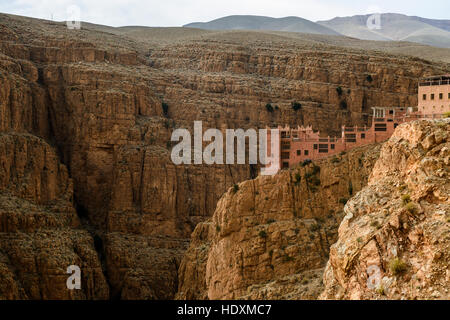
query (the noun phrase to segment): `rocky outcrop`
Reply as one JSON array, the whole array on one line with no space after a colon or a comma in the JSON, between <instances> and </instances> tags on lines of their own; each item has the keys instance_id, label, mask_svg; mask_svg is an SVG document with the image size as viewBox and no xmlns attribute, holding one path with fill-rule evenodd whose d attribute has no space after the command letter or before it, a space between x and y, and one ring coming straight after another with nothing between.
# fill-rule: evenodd
<instances>
[{"instance_id":1,"label":"rocky outcrop","mask_svg":"<svg viewBox=\"0 0 450 320\"><path fill-rule=\"evenodd\" d=\"M93 237L81 227L79 219L72 204L73 186L65 166L61 164L55 151L43 140L27 134L0 134L0 159L2 166L0 173L0 299L107 299L109 295L109 288L103 273L99 257L94 246ZM70 265L78 265L82 271L81 290L67 290L66 281L70 275L65 272Z\"/></svg>"},{"instance_id":2,"label":"rocky outcrop","mask_svg":"<svg viewBox=\"0 0 450 320\"><path fill-rule=\"evenodd\" d=\"M379 159L376 163L367 186L355 195L344 207L345 216L339 228L339 239L330 249L330 258L324 273L325 290L320 297L326 299L449 299L450 272L448 268L450 261L450 199L450 181L449 177L450 159L450 119L422 120L404 124L398 127L390 140L383 145Z\"/></svg>"},{"instance_id":3,"label":"rocky outcrop","mask_svg":"<svg viewBox=\"0 0 450 320\"><path fill-rule=\"evenodd\" d=\"M365 185L369 174L378 156L379 144L366 147L355 149L338 157L320 160L314 163L281 172L274 176L261 176L253 180L245 181L229 189L219 202L212 219L197 226L192 236L190 246L180 265L177 299L315 299L322 290L321 276L328 257L329 247L337 240L337 227L342 216L342 208L348 197Z\"/></svg>"}]
</instances>

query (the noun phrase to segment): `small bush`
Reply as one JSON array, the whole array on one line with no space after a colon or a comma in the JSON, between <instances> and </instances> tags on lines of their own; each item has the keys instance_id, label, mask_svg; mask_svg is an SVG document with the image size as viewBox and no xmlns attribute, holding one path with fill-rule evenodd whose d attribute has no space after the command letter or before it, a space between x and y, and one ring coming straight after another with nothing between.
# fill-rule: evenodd
<instances>
[{"instance_id":1,"label":"small bush","mask_svg":"<svg viewBox=\"0 0 450 320\"><path fill-rule=\"evenodd\" d=\"M301 180L301 176L299 172L298 171L295 175L295 184L299 184Z\"/></svg>"},{"instance_id":2,"label":"small bush","mask_svg":"<svg viewBox=\"0 0 450 320\"><path fill-rule=\"evenodd\" d=\"M320 229L320 225L316 223L315 223L311 225L309 229L313 232L318 230Z\"/></svg>"},{"instance_id":3,"label":"small bush","mask_svg":"<svg viewBox=\"0 0 450 320\"><path fill-rule=\"evenodd\" d=\"M161 104L163 113L166 117L168 115L168 111L169 107L167 103L166 102L162 102Z\"/></svg>"},{"instance_id":4,"label":"small bush","mask_svg":"<svg viewBox=\"0 0 450 320\"><path fill-rule=\"evenodd\" d=\"M405 207L407 211L411 213L415 213L416 211L416 207L414 203L410 202L406 204Z\"/></svg>"},{"instance_id":5,"label":"small bush","mask_svg":"<svg viewBox=\"0 0 450 320\"><path fill-rule=\"evenodd\" d=\"M345 204L347 203L348 199L343 197L339 199L339 203L346 205Z\"/></svg>"},{"instance_id":6,"label":"small bush","mask_svg":"<svg viewBox=\"0 0 450 320\"><path fill-rule=\"evenodd\" d=\"M344 100L343 99L340 103L340 108L344 110L347 109L348 106L346 101Z\"/></svg>"},{"instance_id":7,"label":"small bush","mask_svg":"<svg viewBox=\"0 0 450 320\"><path fill-rule=\"evenodd\" d=\"M297 102L293 102L292 105L291 104L293 110L296 111L300 109L301 109L302 105L301 104Z\"/></svg>"},{"instance_id":8,"label":"small bush","mask_svg":"<svg viewBox=\"0 0 450 320\"><path fill-rule=\"evenodd\" d=\"M265 199L266 201L270 199L266 196Z\"/></svg>"},{"instance_id":9,"label":"small bush","mask_svg":"<svg viewBox=\"0 0 450 320\"><path fill-rule=\"evenodd\" d=\"M393 258L389 263L389 268L392 273L392 274L397 275L401 274L406 271L407 265L406 267L406 263L399 258Z\"/></svg>"},{"instance_id":10,"label":"small bush","mask_svg":"<svg viewBox=\"0 0 450 320\"><path fill-rule=\"evenodd\" d=\"M301 167L304 167L312 162L310 159L307 159L303 161L301 165L303 166Z\"/></svg>"},{"instance_id":11,"label":"small bush","mask_svg":"<svg viewBox=\"0 0 450 320\"><path fill-rule=\"evenodd\" d=\"M351 196L353 193L353 188L352 183L353 182L349 181L348 190L349 195Z\"/></svg>"},{"instance_id":12,"label":"small bush","mask_svg":"<svg viewBox=\"0 0 450 320\"><path fill-rule=\"evenodd\" d=\"M444 113L443 117L446 118L450 118L450 112L445 112L447 113Z\"/></svg>"},{"instance_id":13,"label":"small bush","mask_svg":"<svg viewBox=\"0 0 450 320\"><path fill-rule=\"evenodd\" d=\"M406 194L402 195L402 200L405 205L409 203L411 201L410 196L409 194Z\"/></svg>"},{"instance_id":14,"label":"small bush","mask_svg":"<svg viewBox=\"0 0 450 320\"><path fill-rule=\"evenodd\" d=\"M265 222L268 224L270 224L275 222L277 221L273 219L269 219Z\"/></svg>"},{"instance_id":15,"label":"small bush","mask_svg":"<svg viewBox=\"0 0 450 320\"><path fill-rule=\"evenodd\" d=\"M267 233L263 230L262 229L259 233L259 236L262 238L267 238Z\"/></svg>"},{"instance_id":16,"label":"small bush","mask_svg":"<svg viewBox=\"0 0 450 320\"><path fill-rule=\"evenodd\" d=\"M339 96L341 96L343 92L343 90L339 85L336 89L337 92Z\"/></svg>"},{"instance_id":17,"label":"small bush","mask_svg":"<svg viewBox=\"0 0 450 320\"><path fill-rule=\"evenodd\" d=\"M375 291L380 295L385 295L385 290L383 286L381 286Z\"/></svg>"},{"instance_id":18,"label":"small bush","mask_svg":"<svg viewBox=\"0 0 450 320\"><path fill-rule=\"evenodd\" d=\"M333 156L331 159L331 163L338 163L340 161L338 157L337 156Z\"/></svg>"},{"instance_id":19,"label":"small bush","mask_svg":"<svg viewBox=\"0 0 450 320\"><path fill-rule=\"evenodd\" d=\"M368 82L372 82L373 80L372 76L370 74L368 75L367 75L366 79Z\"/></svg>"},{"instance_id":20,"label":"small bush","mask_svg":"<svg viewBox=\"0 0 450 320\"><path fill-rule=\"evenodd\" d=\"M370 225L373 227L377 229L381 228L380 224L379 222L375 220L376 221L373 221Z\"/></svg>"},{"instance_id":21,"label":"small bush","mask_svg":"<svg viewBox=\"0 0 450 320\"><path fill-rule=\"evenodd\" d=\"M233 192L236 193L237 193L238 189L239 191L239 186L236 184L234 184L233 188Z\"/></svg>"},{"instance_id":22,"label":"small bush","mask_svg":"<svg viewBox=\"0 0 450 320\"><path fill-rule=\"evenodd\" d=\"M269 103L267 103L266 106L266 110L269 112L273 113L274 111L274 110L271 104Z\"/></svg>"},{"instance_id":23,"label":"small bush","mask_svg":"<svg viewBox=\"0 0 450 320\"><path fill-rule=\"evenodd\" d=\"M216 225L216 231L219 232L220 232L221 229L219 225Z\"/></svg>"}]
</instances>

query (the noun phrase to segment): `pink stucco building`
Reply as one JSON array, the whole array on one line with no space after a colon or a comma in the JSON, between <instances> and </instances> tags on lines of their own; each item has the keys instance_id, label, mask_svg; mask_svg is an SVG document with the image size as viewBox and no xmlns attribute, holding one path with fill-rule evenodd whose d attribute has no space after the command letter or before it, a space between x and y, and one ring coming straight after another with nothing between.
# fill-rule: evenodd
<instances>
[{"instance_id":1,"label":"pink stucco building","mask_svg":"<svg viewBox=\"0 0 450 320\"><path fill-rule=\"evenodd\" d=\"M313 160L322 158L341 153L356 147L368 144L385 141L391 136L397 126L402 123L422 118L441 118L443 114L450 111L450 76L441 76L432 78L422 79L419 83L419 105L415 108L402 108L394 107L388 108L380 107L372 108L372 123L370 127L342 127L341 135L337 137L321 137L319 132L314 132L311 127L299 127L295 128L285 127L278 127L280 133L279 138L280 154L279 161L280 168L288 168L301 162L307 159ZM271 138L270 133L268 139L268 143ZM273 155L273 153L269 151L269 155Z\"/></svg>"}]
</instances>

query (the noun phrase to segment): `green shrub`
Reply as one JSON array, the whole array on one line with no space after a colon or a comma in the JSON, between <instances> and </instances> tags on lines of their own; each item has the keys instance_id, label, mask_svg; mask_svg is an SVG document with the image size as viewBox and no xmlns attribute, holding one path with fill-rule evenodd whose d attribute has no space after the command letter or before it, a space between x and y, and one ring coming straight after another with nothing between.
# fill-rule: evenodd
<instances>
[{"instance_id":1,"label":"green shrub","mask_svg":"<svg viewBox=\"0 0 450 320\"><path fill-rule=\"evenodd\" d=\"M271 104L269 103L267 103L266 106L266 110L269 112L273 113L274 111L274 110Z\"/></svg>"},{"instance_id":2,"label":"green shrub","mask_svg":"<svg viewBox=\"0 0 450 320\"><path fill-rule=\"evenodd\" d=\"M337 156L333 156L331 159L331 163L338 163L340 161L338 157Z\"/></svg>"},{"instance_id":3,"label":"green shrub","mask_svg":"<svg viewBox=\"0 0 450 320\"><path fill-rule=\"evenodd\" d=\"M443 117L446 118L450 118L450 111L445 113L444 113Z\"/></svg>"},{"instance_id":4,"label":"green shrub","mask_svg":"<svg viewBox=\"0 0 450 320\"><path fill-rule=\"evenodd\" d=\"M352 183L353 182L349 181L348 190L349 195L351 196L353 193L353 188Z\"/></svg>"},{"instance_id":5,"label":"green shrub","mask_svg":"<svg viewBox=\"0 0 450 320\"><path fill-rule=\"evenodd\" d=\"M339 96L341 96L343 92L343 90L339 85L336 89L337 92Z\"/></svg>"},{"instance_id":6,"label":"green shrub","mask_svg":"<svg viewBox=\"0 0 450 320\"><path fill-rule=\"evenodd\" d=\"M221 229L219 225L216 225L216 231L219 232L220 232Z\"/></svg>"},{"instance_id":7,"label":"green shrub","mask_svg":"<svg viewBox=\"0 0 450 320\"><path fill-rule=\"evenodd\" d=\"M302 105L301 104L297 102L293 102L291 105L293 110L296 111L300 109L301 109Z\"/></svg>"},{"instance_id":8,"label":"green shrub","mask_svg":"<svg viewBox=\"0 0 450 320\"><path fill-rule=\"evenodd\" d=\"M409 203L411 201L410 196L409 194L406 194L402 195L402 200L405 205Z\"/></svg>"},{"instance_id":9,"label":"green shrub","mask_svg":"<svg viewBox=\"0 0 450 320\"><path fill-rule=\"evenodd\" d=\"M343 197L339 199L339 203L346 205L345 204L347 203L348 199L344 197Z\"/></svg>"},{"instance_id":10,"label":"green shrub","mask_svg":"<svg viewBox=\"0 0 450 320\"><path fill-rule=\"evenodd\" d=\"M169 107L167 103L166 102L162 102L161 104L163 113L166 117L168 115L168 111Z\"/></svg>"},{"instance_id":11,"label":"green shrub","mask_svg":"<svg viewBox=\"0 0 450 320\"><path fill-rule=\"evenodd\" d=\"M405 207L407 211L411 213L415 213L417 208L416 207L414 203L410 202L406 204Z\"/></svg>"},{"instance_id":12,"label":"green shrub","mask_svg":"<svg viewBox=\"0 0 450 320\"><path fill-rule=\"evenodd\" d=\"M233 188L233 192L236 193L237 193L238 189L239 191L239 186L236 184L234 184Z\"/></svg>"},{"instance_id":13,"label":"green shrub","mask_svg":"<svg viewBox=\"0 0 450 320\"><path fill-rule=\"evenodd\" d=\"M311 225L309 229L313 232L318 230L320 229L320 225L316 223L315 223Z\"/></svg>"},{"instance_id":14,"label":"green shrub","mask_svg":"<svg viewBox=\"0 0 450 320\"><path fill-rule=\"evenodd\" d=\"M368 75L367 75L366 79L368 82L372 82L373 80L372 76L370 74Z\"/></svg>"},{"instance_id":15,"label":"green shrub","mask_svg":"<svg viewBox=\"0 0 450 320\"><path fill-rule=\"evenodd\" d=\"M259 233L259 236L262 238L267 238L267 233L263 230L262 229Z\"/></svg>"},{"instance_id":16,"label":"green shrub","mask_svg":"<svg viewBox=\"0 0 450 320\"><path fill-rule=\"evenodd\" d=\"M389 268L392 274L397 275L401 274L406 271L407 268L406 263L399 258L393 258L389 263Z\"/></svg>"},{"instance_id":17,"label":"green shrub","mask_svg":"<svg viewBox=\"0 0 450 320\"><path fill-rule=\"evenodd\" d=\"M344 110L347 109L347 105L348 106L346 101L344 100L343 99L340 103L340 108Z\"/></svg>"},{"instance_id":18,"label":"green shrub","mask_svg":"<svg viewBox=\"0 0 450 320\"><path fill-rule=\"evenodd\" d=\"M373 227L378 229L381 228L380 224L379 222L375 220L376 221L373 221L370 225Z\"/></svg>"},{"instance_id":19,"label":"green shrub","mask_svg":"<svg viewBox=\"0 0 450 320\"><path fill-rule=\"evenodd\" d=\"M265 222L268 224L270 224L275 222L277 221L273 219L269 219Z\"/></svg>"}]
</instances>

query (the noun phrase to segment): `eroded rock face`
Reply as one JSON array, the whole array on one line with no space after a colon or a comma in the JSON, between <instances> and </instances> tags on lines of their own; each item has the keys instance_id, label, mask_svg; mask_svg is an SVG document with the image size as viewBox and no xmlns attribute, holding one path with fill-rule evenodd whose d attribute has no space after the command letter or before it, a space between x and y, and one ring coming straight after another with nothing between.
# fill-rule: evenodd
<instances>
[{"instance_id":1,"label":"eroded rock face","mask_svg":"<svg viewBox=\"0 0 450 320\"><path fill-rule=\"evenodd\" d=\"M347 154L331 159L327 159L279 173L273 177L263 176L241 183L237 186L229 189L219 202L211 220L198 225L193 233L189 247L179 269L179 282L177 299L315 299L322 290L321 276L328 257L329 247L337 240L337 227L340 222L343 204L350 195L363 187L378 156L379 144L353 150Z\"/></svg>"},{"instance_id":2,"label":"eroded rock face","mask_svg":"<svg viewBox=\"0 0 450 320\"><path fill-rule=\"evenodd\" d=\"M324 274L325 291L320 296L325 299L449 299L450 274L448 268L450 261L450 200L450 181L449 177L450 159L450 119L442 120L422 120L404 124L398 127L390 140L383 145L380 156L370 177L369 184L354 196L344 208L345 216L339 228L339 239L331 248L329 261Z\"/></svg>"},{"instance_id":3,"label":"eroded rock face","mask_svg":"<svg viewBox=\"0 0 450 320\"><path fill-rule=\"evenodd\" d=\"M372 106L408 106L416 104L416 80L422 76L449 72L446 66L410 58L352 49L344 49L307 40L293 41L257 33L233 32L191 40L163 42L139 40L116 34L87 28L68 30L64 24L0 14L0 132L26 132L42 138L56 148L59 161L66 166L73 184L75 206L86 227L101 240L98 251L106 270L106 277L111 277L111 296L122 298L169 298L174 296L177 280L176 264L180 261L188 239L195 226L212 215L222 194L235 184L255 176L251 167L238 165L222 166L174 166L169 157L171 148L170 135L175 128L192 128L193 120L202 120L205 128L261 128L278 124L311 125L322 132L336 133L342 124L365 124L365 115ZM39 199L63 192L54 184L48 191L34 183L29 186ZM269 102L280 107L271 113L264 108ZM294 111L290 105L294 101L302 103L302 110ZM348 105L345 110L339 106L344 99ZM168 106L167 113L162 107L163 100ZM146 283L150 288L141 288L139 283ZM335 89L342 87L341 96ZM373 81L366 80L369 73Z\"/></svg>"},{"instance_id":4,"label":"eroded rock face","mask_svg":"<svg viewBox=\"0 0 450 320\"><path fill-rule=\"evenodd\" d=\"M65 166L61 164L55 151L42 139L26 134L0 134L0 159L2 166L0 173L0 299L107 299L109 295L109 288L105 279L92 236L80 226L80 222L72 204L73 186ZM68 290L66 284L69 275L66 271L70 265L78 265L82 270L81 290Z\"/></svg>"}]
</instances>

